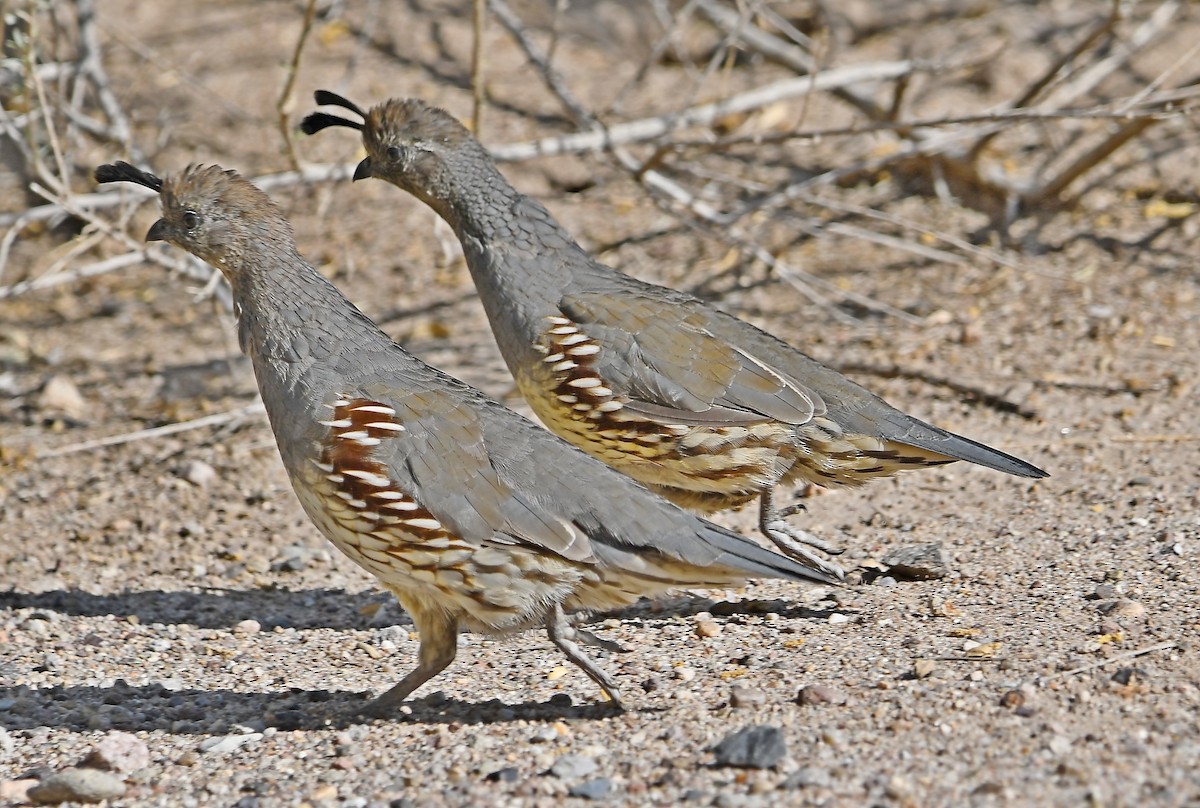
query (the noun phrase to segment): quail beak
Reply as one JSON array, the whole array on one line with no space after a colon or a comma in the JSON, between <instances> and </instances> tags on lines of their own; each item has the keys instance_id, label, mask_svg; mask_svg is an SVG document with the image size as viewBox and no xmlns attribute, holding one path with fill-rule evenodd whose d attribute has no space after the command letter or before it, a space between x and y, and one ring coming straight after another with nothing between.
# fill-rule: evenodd
<instances>
[{"instance_id":1,"label":"quail beak","mask_svg":"<svg viewBox=\"0 0 1200 808\"><path fill-rule=\"evenodd\" d=\"M357 166L353 175L353 181L357 181L363 179L373 177L370 159L368 156L362 160Z\"/></svg>"},{"instance_id":2,"label":"quail beak","mask_svg":"<svg viewBox=\"0 0 1200 808\"><path fill-rule=\"evenodd\" d=\"M145 241L166 241L167 227L165 220L159 219L149 229L145 237Z\"/></svg>"}]
</instances>

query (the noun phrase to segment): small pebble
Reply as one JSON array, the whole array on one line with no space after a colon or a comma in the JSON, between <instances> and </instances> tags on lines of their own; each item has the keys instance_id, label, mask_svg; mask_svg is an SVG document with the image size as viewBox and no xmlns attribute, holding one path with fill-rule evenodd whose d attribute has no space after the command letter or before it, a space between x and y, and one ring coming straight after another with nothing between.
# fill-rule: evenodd
<instances>
[{"instance_id":1,"label":"small pebble","mask_svg":"<svg viewBox=\"0 0 1200 808\"><path fill-rule=\"evenodd\" d=\"M79 769L67 769L51 775L36 786L30 788L27 793L27 798L35 804L56 804L69 801L91 803L120 798L124 795L126 787L122 778L115 774L97 769L81 768Z\"/></svg>"},{"instance_id":2,"label":"small pebble","mask_svg":"<svg viewBox=\"0 0 1200 808\"><path fill-rule=\"evenodd\" d=\"M583 777L596 771L599 767L595 760L586 756L570 754L559 757L550 768L550 774L561 779L573 779Z\"/></svg>"},{"instance_id":3,"label":"small pebble","mask_svg":"<svg viewBox=\"0 0 1200 808\"><path fill-rule=\"evenodd\" d=\"M848 623L850 618L845 614L838 612L834 612L828 616L828 623L832 625L838 625Z\"/></svg>"},{"instance_id":4,"label":"small pebble","mask_svg":"<svg viewBox=\"0 0 1200 808\"><path fill-rule=\"evenodd\" d=\"M551 743L557 741L560 734L552 727L542 727L535 731L529 739L531 743Z\"/></svg>"},{"instance_id":5,"label":"small pebble","mask_svg":"<svg viewBox=\"0 0 1200 808\"><path fill-rule=\"evenodd\" d=\"M697 635L704 638L710 638L718 636L722 633L722 626L709 618L708 620L696 620L695 630Z\"/></svg>"},{"instance_id":6,"label":"small pebble","mask_svg":"<svg viewBox=\"0 0 1200 808\"><path fill-rule=\"evenodd\" d=\"M713 748L716 766L724 766L750 768L773 768L783 760L787 753L785 739L780 729L769 724L744 728L726 736Z\"/></svg>"},{"instance_id":7,"label":"small pebble","mask_svg":"<svg viewBox=\"0 0 1200 808\"><path fill-rule=\"evenodd\" d=\"M847 700L846 694L837 688L821 685L809 685L802 688L797 695L799 703L807 705L820 705L829 704L838 705L845 704Z\"/></svg>"},{"instance_id":8,"label":"small pebble","mask_svg":"<svg viewBox=\"0 0 1200 808\"><path fill-rule=\"evenodd\" d=\"M0 782L0 802L10 804L16 804L28 802L27 792L31 788L38 785L40 781L36 779L29 778L27 779L22 779Z\"/></svg>"},{"instance_id":9,"label":"small pebble","mask_svg":"<svg viewBox=\"0 0 1200 808\"><path fill-rule=\"evenodd\" d=\"M206 488L217 479L217 472L211 465L201 460L193 459L183 464L179 470L179 476L188 482L200 488Z\"/></svg>"},{"instance_id":10,"label":"small pebble","mask_svg":"<svg viewBox=\"0 0 1200 808\"><path fill-rule=\"evenodd\" d=\"M1145 607L1137 601L1126 598L1120 598L1115 601L1104 603L1100 606L1100 610L1105 614L1116 617L1135 618L1143 616L1146 611Z\"/></svg>"},{"instance_id":11,"label":"small pebble","mask_svg":"<svg viewBox=\"0 0 1200 808\"><path fill-rule=\"evenodd\" d=\"M675 679L685 683L693 681L696 677L696 671L692 668L684 666L673 669L672 676Z\"/></svg>"},{"instance_id":12,"label":"small pebble","mask_svg":"<svg viewBox=\"0 0 1200 808\"><path fill-rule=\"evenodd\" d=\"M1026 698L1024 694L1019 690L1009 690L1000 698L1000 705L1009 709L1015 710L1025 704Z\"/></svg>"},{"instance_id":13,"label":"small pebble","mask_svg":"<svg viewBox=\"0 0 1200 808\"><path fill-rule=\"evenodd\" d=\"M760 690L748 687L738 685L731 688L729 703L732 708L754 707L763 704L766 700L766 694Z\"/></svg>"},{"instance_id":14,"label":"small pebble","mask_svg":"<svg viewBox=\"0 0 1200 808\"><path fill-rule=\"evenodd\" d=\"M86 401L74 383L64 375L57 375L50 378L44 386L37 400L38 409L64 414L74 419L81 420L85 418L89 412L89 407Z\"/></svg>"},{"instance_id":15,"label":"small pebble","mask_svg":"<svg viewBox=\"0 0 1200 808\"><path fill-rule=\"evenodd\" d=\"M907 546L892 550L880 560L889 567L889 573L895 577L919 580L928 580L944 578L950 571L949 563L941 542Z\"/></svg>"},{"instance_id":16,"label":"small pebble","mask_svg":"<svg viewBox=\"0 0 1200 808\"><path fill-rule=\"evenodd\" d=\"M914 786L911 780L903 775L897 774L889 778L885 786L885 794L893 800L900 801L904 801L910 799L914 792Z\"/></svg>"},{"instance_id":17,"label":"small pebble","mask_svg":"<svg viewBox=\"0 0 1200 808\"><path fill-rule=\"evenodd\" d=\"M797 770L788 776L778 787L783 790L791 790L808 787L829 787L832 783L832 778L827 770L806 767Z\"/></svg>"},{"instance_id":18,"label":"small pebble","mask_svg":"<svg viewBox=\"0 0 1200 808\"><path fill-rule=\"evenodd\" d=\"M611 789L611 781L607 778L600 777L571 786L568 792L570 796L594 800L602 799L608 795Z\"/></svg>"},{"instance_id":19,"label":"small pebble","mask_svg":"<svg viewBox=\"0 0 1200 808\"><path fill-rule=\"evenodd\" d=\"M916 679L925 679L932 675L938 667L933 660L925 659L917 659L913 665L913 674Z\"/></svg>"},{"instance_id":20,"label":"small pebble","mask_svg":"<svg viewBox=\"0 0 1200 808\"><path fill-rule=\"evenodd\" d=\"M109 733L92 749L83 762L83 766L123 773L133 772L150 765L150 754L147 745L138 737L126 732L115 731Z\"/></svg>"},{"instance_id":21,"label":"small pebble","mask_svg":"<svg viewBox=\"0 0 1200 808\"><path fill-rule=\"evenodd\" d=\"M234 633L241 634L257 634L261 629L261 625L258 620L250 619L246 619L237 623L234 627Z\"/></svg>"},{"instance_id":22,"label":"small pebble","mask_svg":"<svg viewBox=\"0 0 1200 808\"><path fill-rule=\"evenodd\" d=\"M338 796L338 791L335 785L329 784L325 784L316 788L309 796L310 801L316 802L323 801L336 800Z\"/></svg>"},{"instance_id":23,"label":"small pebble","mask_svg":"<svg viewBox=\"0 0 1200 808\"><path fill-rule=\"evenodd\" d=\"M1061 735L1055 735L1047 742L1047 748L1054 754L1060 756L1066 755L1072 749L1072 743L1070 739Z\"/></svg>"},{"instance_id":24,"label":"small pebble","mask_svg":"<svg viewBox=\"0 0 1200 808\"><path fill-rule=\"evenodd\" d=\"M503 782L510 783L519 780L519 771L514 767L509 766L488 773L485 778L487 781L496 782Z\"/></svg>"},{"instance_id":25,"label":"small pebble","mask_svg":"<svg viewBox=\"0 0 1200 808\"><path fill-rule=\"evenodd\" d=\"M393 625L381 629L377 632L376 636L380 643L386 642L390 642L397 646L408 641L410 637L409 633L403 626Z\"/></svg>"},{"instance_id":26,"label":"small pebble","mask_svg":"<svg viewBox=\"0 0 1200 808\"><path fill-rule=\"evenodd\" d=\"M262 733L247 733L249 734L231 735L209 738L200 743L199 750L206 753L224 754L235 751L247 743L262 739Z\"/></svg>"}]
</instances>

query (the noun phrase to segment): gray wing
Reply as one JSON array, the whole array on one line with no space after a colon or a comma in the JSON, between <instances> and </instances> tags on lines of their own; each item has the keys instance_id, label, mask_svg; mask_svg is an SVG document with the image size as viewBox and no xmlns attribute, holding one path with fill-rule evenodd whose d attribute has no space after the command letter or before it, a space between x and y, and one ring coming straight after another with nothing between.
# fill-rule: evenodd
<instances>
[{"instance_id":1,"label":"gray wing","mask_svg":"<svg viewBox=\"0 0 1200 808\"><path fill-rule=\"evenodd\" d=\"M856 383L765 332L688 295L654 287L652 293L642 292L637 282L624 278L619 292L571 293L560 301L562 313L603 346L594 363L598 373L615 393L632 398L625 409L656 420L690 424L736 425L771 419L796 426L816 416L826 415L847 431L902 443L1019 476L1044 478L1048 474L1023 460L905 414Z\"/></svg>"},{"instance_id":2,"label":"gray wing","mask_svg":"<svg viewBox=\"0 0 1200 808\"><path fill-rule=\"evenodd\" d=\"M800 564L728 530L681 509L515 413L481 397L477 403L485 428L491 461L502 479L511 480L557 515L575 525L591 539L594 554L605 568L646 569L658 555L699 567L722 566L748 577L767 576L834 584L836 578Z\"/></svg>"},{"instance_id":3,"label":"gray wing","mask_svg":"<svg viewBox=\"0 0 1200 808\"><path fill-rule=\"evenodd\" d=\"M714 312L695 299L685 298L664 304L662 298L637 294L574 293L563 297L559 305L561 312L602 347L593 367L615 394L629 398L624 408L655 420L689 424L742 425L774 420L798 426L825 412L825 403L816 391L783 374L736 341L718 337L710 328L717 323Z\"/></svg>"},{"instance_id":4,"label":"gray wing","mask_svg":"<svg viewBox=\"0 0 1200 808\"><path fill-rule=\"evenodd\" d=\"M721 565L750 576L769 576L828 583L836 579L764 548L739 535L679 509L648 490L451 377L435 373L435 388L404 394L382 385L362 387L361 398L392 408L405 431L385 439L370 451L370 460L383 464L393 485L412 497L450 532L471 542L519 542L540 547L572 560L615 568L633 569L644 563L642 552L651 551L701 567Z\"/></svg>"},{"instance_id":5,"label":"gray wing","mask_svg":"<svg viewBox=\"0 0 1200 808\"><path fill-rule=\"evenodd\" d=\"M383 441L372 453L372 459L383 464L394 484L414 499L451 532L465 540L481 544L491 541L516 541L542 547L573 561L592 562L596 560L587 534L501 477L493 464L478 412L457 396L432 389L398 395L395 389L366 387L362 392L364 397L393 408L404 432Z\"/></svg>"}]
</instances>

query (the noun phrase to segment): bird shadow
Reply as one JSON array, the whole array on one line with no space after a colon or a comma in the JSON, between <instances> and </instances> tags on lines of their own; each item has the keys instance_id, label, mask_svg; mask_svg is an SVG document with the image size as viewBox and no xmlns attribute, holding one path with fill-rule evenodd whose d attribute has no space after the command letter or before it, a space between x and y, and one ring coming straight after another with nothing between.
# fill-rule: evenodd
<instances>
[{"instance_id":1,"label":"bird shadow","mask_svg":"<svg viewBox=\"0 0 1200 808\"><path fill-rule=\"evenodd\" d=\"M56 590L40 593L0 592L0 608L41 610L67 615L90 617L104 616L135 617L139 623L188 624L201 628L231 628L244 619L255 618L266 630L276 627L302 629L326 628L341 629L363 629L373 625L363 613L370 613L377 604L392 602L392 596L373 591L354 593L332 588L293 590L270 588L243 590L213 588L196 591L131 591L99 595L79 590ZM411 623L398 609L393 615L400 618L395 623Z\"/></svg>"},{"instance_id":2,"label":"bird shadow","mask_svg":"<svg viewBox=\"0 0 1200 808\"><path fill-rule=\"evenodd\" d=\"M357 714L374 694L346 691L283 689L273 692L248 692L226 689L174 689L168 681L133 686L119 679L112 686L64 685L37 688L20 683L0 688L0 728L17 731L47 726L83 731L106 728L135 732L160 730L182 735L221 735L275 728L280 731L340 728L379 720L421 724L498 724L516 721L603 720L621 712L606 702L575 704L562 692L543 702L531 701L509 704L497 699L474 703L451 698L440 692L407 701L395 715L380 720ZM27 609L71 615L136 617L141 624L189 624L204 628L231 628L252 615L265 627L356 629L370 628L373 624L363 615L392 596L370 591L352 594L340 589L258 590L150 591L97 595L77 590L60 590L40 593L0 592L0 609ZM650 623L692 616L704 612L727 617L773 613L792 619L826 619L831 612L800 607L783 600L718 601L697 595L653 601L644 600L624 610L575 617L576 624L591 624L614 618L637 623ZM389 622L412 622L397 612ZM662 708L644 707L638 713L659 713Z\"/></svg>"},{"instance_id":3,"label":"bird shadow","mask_svg":"<svg viewBox=\"0 0 1200 808\"><path fill-rule=\"evenodd\" d=\"M177 735L241 735L273 728L278 731L338 729L377 721L426 725L444 724L471 725L503 724L513 722L549 722L567 719L600 720L621 715L621 710L603 702L575 705L561 693L545 701L528 701L512 704L495 699L474 703L448 697L439 691L407 702L391 716L380 718L359 714L375 694L350 691L287 689L274 692L249 692L224 689L169 689L158 683L134 686L118 679L112 686L57 686L38 688L21 685L0 689L0 727L10 732L49 726L83 732L100 728L137 732L162 731ZM643 708L638 713L660 712L660 708Z\"/></svg>"},{"instance_id":4,"label":"bird shadow","mask_svg":"<svg viewBox=\"0 0 1200 808\"><path fill-rule=\"evenodd\" d=\"M95 594L75 589L28 593L12 590L0 592L0 609L32 609L74 616L135 618L140 624L186 624L209 629L232 628L249 617L258 621L263 629L292 628L300 630L323 628L346 630L411 624L411 619L397 608L389 611L386 624L368 617L382 604L393 604L392 595L372 590L354 593L334 588L296 590L265 588L249 590L206 588L199 591L128 591L112 594ZM654 620L693 616L705 611L719 617L777 614L781 617L799 619L825 619L832 611L807 608L782 599L748 599L723 602L695 594L650 600L646 598L624 609L598 613L580 613L573 616L573 622L580 625L594 624L610 619Z\"/></svg>"}]
</instances>

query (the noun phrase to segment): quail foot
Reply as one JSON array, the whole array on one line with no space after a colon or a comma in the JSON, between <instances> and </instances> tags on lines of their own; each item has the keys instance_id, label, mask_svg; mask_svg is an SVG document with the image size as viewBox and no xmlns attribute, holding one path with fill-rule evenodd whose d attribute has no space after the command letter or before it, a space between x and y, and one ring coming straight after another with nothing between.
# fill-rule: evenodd
<instances>
[{"instance_id":1,"label":"quail foot","mask_svg":"<svg viewBox=\"0 0 1200 808\"><path fill-rule=\"evenodd\" d=\"M760 576L829 584L837 578L800 564L681 509L454 378L429 367L395 344L298 253L291 225L266 194L230 170L195 165L162 179L122 162L97 168L98 182L132 182L159 192L163 214L146 236L185 249L220 270L233 290L241 349L249 355L281 457L301 505L318 529L341 551L379 579L411 615L421 638L415 670L368 706L369 714L386 714L453 661L460 628L496 635L543 625L553 643L620 705L618 684L579 647L590 638L570 625L564 610L608 610L673 588L723 586Z\"/></svg>"},{"instance_id":2,"label":"quail foot","mask_svg":"<svg viewBox=\"0 0 1200 808\"><path fill-rule=\"evenodd\" d=\"M456 232L502 355L530 407L550 430L677 503L703 513L740 507L758 498L760 530L783 551L821 570L837 570L804 546L831 551L830 545L784 521L796 508L777 508L774 494L780 485L856 486L907 469L931 467L962 460L1021 477L1045 477L1046 473L1023 460L906 415L859 385L771 335L688 294L639 281L591 258L538 201L517 191L499 171L484 147L451 114L417 99L389 100L368 110L328 91L317 91L316 103L340 106L363 118L362 123L323 112L311 113L301 126L309 135L334 125L360 130L367 153L353 179L376 177L407 191L433 208Z\"/></svg>"}]
</instances>

